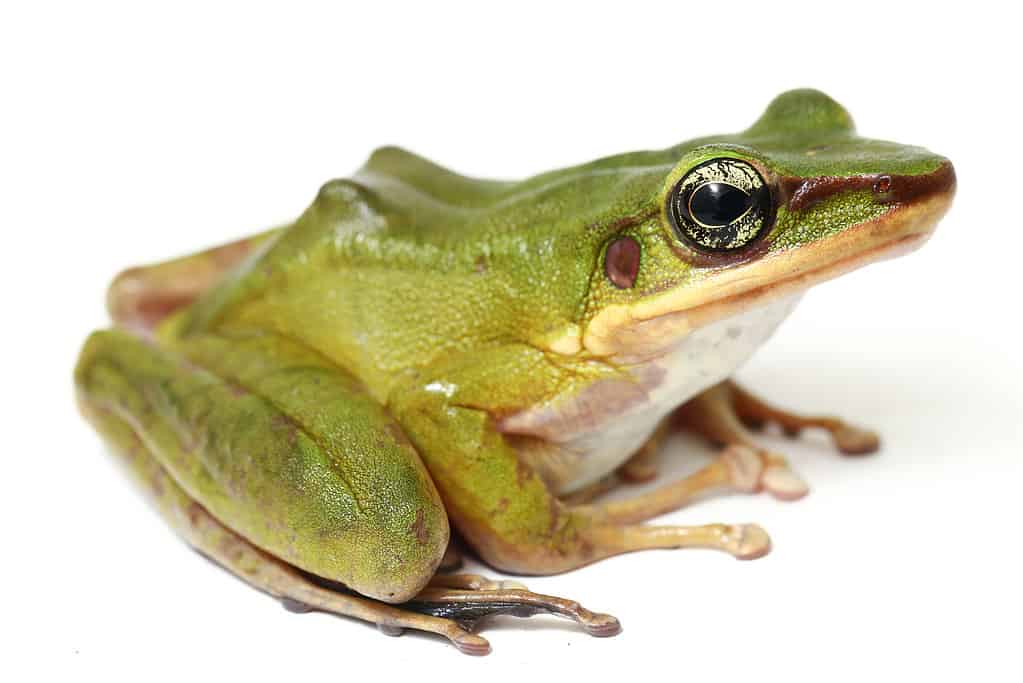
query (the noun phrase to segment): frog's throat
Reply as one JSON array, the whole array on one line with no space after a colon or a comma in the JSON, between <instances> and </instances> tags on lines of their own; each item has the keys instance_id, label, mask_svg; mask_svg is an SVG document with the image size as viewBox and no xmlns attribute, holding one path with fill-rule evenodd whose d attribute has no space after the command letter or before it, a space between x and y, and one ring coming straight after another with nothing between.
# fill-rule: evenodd
<instances>
[{"instance_id":1,"label":"frog's throat","mask_svg":"<svg viewBox=\"0 0 1023 683\"><path fill-rule=\"evenodd\" d=\"M852 227L835 235L793 250L781 251L739 268L714 271L695 289L685 289L634 304L609 306L593 318L582 335L582 346L592 354L634 361L659 355L671 342L702 326L795 293L870 263L902 255L922 245L933 232L935 226L951 204L954 191L950 189L904 205L898 205L875 219Z\"/></svg>"}]
</instances>

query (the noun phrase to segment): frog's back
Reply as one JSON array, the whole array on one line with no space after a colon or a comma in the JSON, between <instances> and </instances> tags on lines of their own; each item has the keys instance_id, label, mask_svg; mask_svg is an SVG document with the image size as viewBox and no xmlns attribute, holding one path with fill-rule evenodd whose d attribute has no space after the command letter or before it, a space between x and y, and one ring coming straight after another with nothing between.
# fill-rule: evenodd
<instances>
[{"instance_id":1,"label":"frog's back","mask_svg":"<svg viewBox=\"0 0 1023 683\"><path fill-rule=\"evenodd\" d=\"M183 331L268 329L295 338L335 360L382 393L395 374L412 366L433 363L447 354L544 337L577 318L606 234L625 216L649 213L647 203L670 164L667 152L623 155L514 182L470 179L408 152L390 147L378 150L352 178L327 182L301 218L267 243L262 253L197 303L183 320Z\"/></svg>"},{"instance_id":2,"label":"frog's back","mask_svg":"<svg viewBox=\"0 0 1023 683\"><path fill-rule=\"evenodd\" d=\"M534 233L545 239L560 228L570 230L581 223L597 222L612 210L620 218L629 203L642 204L655 192L678 151L638 152L603 158L589 163L548 172L517 181L503 181L473 178L461 175L408 151L395 147L385 147L376 150L352 179L373 194L383 212L392 217L388 233L391 238L447 246L459 241L494 243L502 238L527 239Z\"/></svg>"}]
</instances>

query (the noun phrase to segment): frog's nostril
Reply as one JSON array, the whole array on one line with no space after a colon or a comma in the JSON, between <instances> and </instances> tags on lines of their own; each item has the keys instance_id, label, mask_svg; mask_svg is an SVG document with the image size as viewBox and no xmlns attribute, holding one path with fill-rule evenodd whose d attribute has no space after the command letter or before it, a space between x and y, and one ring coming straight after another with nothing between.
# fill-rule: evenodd
<instances>
[{"instance_id":1,"label":"frog's nostril","mask_svg":"<svg viewBox=\"0 0 1023 683\"><path fill-rule=\"evenodd\" d=\"M878 178L873 185L873 191L875 195L886 195L891 190L892 180L890 176L885 175Z\"/></svg>"}]
</instances>

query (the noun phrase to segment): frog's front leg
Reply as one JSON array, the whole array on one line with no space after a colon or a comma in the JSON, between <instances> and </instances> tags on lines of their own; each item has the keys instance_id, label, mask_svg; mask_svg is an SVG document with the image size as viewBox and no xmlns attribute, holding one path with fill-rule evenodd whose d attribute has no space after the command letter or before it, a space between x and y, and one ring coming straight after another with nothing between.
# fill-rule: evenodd
<instances>
[{"instance_id":1,"label":"frog's front leg","mask_svg":"<svg viewBox=\"0 0 1023 683\"><path fill-rule=\"evenodd\" d=\"M766 422L777 422L789 436L796 436L805 428L819 428L829 432L838 451L848 455L857 455L875 452L879 446L879 439L875 433L849 424L835 417L815 416L801 416L775 407L758 398L732 381L726 381L705 391L679 408L672 416L673 422L702 435L724 448L723 455L759 458L763 466L757 486L784 500L798 499L808 492L807 484L792 470L784 456L760 447L755 438L748 430L761 427Z\"/></svg>"},{"instance_id":2,"label":"frog's front leg","mask_svg":"<svg viewBox=\"0 0 1023 683\"><path fill-rule=\"evenodd\" d=\"M461 626L488 614L545 612L573 618L594 635L611 635L618 629L615 618L588 612L576 603L482 580L434 576L449 541L447 518L438 495L415 450L399 428L353 379L318 355L266 334L229 338L207 335L177 343L170 352L118 330L95 333L83 348L75 374L81 410L124 459L166 519L194 547L252 585L299 609L327 611L377 623L386 634L409 628L441 634L468 654L486 654L489 643Z\"/></svg>"},{"instance_id":3,"label":"frog's front leg","mask_svg":"<svg viewBox=\"0 0 1023 683\"><path fill-rule=\"evenodd\" d=\"M294 566L257 547L221 523L185 492L152 455L137 433L114 412L85 400L82 411L111 444L128 459L132 473L144 486L164 516L188 544L252 586L280 600L288 610L304 612L316 610L351 617L376 624L384 634L395 634L404 629L413 629L437 634L448 639L460 650L469 654L484 654L490 650L486 639L468 631L455 621L413 611L354 594L322 587Z\"/></svg>"},{"instance_id":4,"label":"frog's front leg","mask_svg":"<svg viewBox=\"0 0 1023 683\"><path fill-rule=\"evenodd\" d=\"M733 381L727 381L723 385L729 395L734 412L748 427L756 429L769 422L776 422L788 436L797 437L804 429L813 428L822 429L829 433L837 450L844 455L863 455L876 452L880 446L880 438L875 432L849 423L833 416L809 416L797 414L774 406L751 393Z\"/></svg>"},{"instance_id":5,"label":"frog's front leg","mask_svg":"<svg viewBox=\"0 0 1023 683\"><path fill-rule=\"evenodd\" d=\"M460 396L460 383L452 376L445 380L429 378L419 390L402 387L395 391L390 406L423 457L440 492L451 519L469 545L489 564L506 571L523 574L551 574L567 571L614 555L646 549L696 547L722 550L744 560L764 555L771 547L767 534L756 524L685 526L650 526L638 523L680 506L679 496L661 496L661 492L650 493L626 504L580 505L562 502L532 466L524 462L502 434L489 412L473 404L472 395L490 395L476 386ZM658 504L645 504L654 496Z\"/></svg>"}]
</instances>

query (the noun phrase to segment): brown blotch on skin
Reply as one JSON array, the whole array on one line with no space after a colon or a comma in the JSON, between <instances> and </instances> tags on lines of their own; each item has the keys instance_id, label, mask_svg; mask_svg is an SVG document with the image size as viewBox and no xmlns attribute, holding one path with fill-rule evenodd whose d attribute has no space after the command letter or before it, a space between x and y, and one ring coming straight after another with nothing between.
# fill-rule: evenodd
<instances>
[{"instance_id":1,"label":"brown blotch on skin","mask_svg":"<svg viewBox=\"0 0 1023 683\"><path fill-rule=\"evenodd\" d=\"M314 608L303 602L285 596L285 597L280 598L280 604L289 612L300 614L308 613L314 611Z\"/></svg>"},{"instance_id":2,"label":"brown blotch on skin","mask_svg":"<svg viewBox=\"0 0 1023 683\"><path fill-rule=\"evenodd\" d=\"M641 248L638 242L630 237L620 237L611 243L606 250L605 259L605 273L611 282L620 289L628 289L634 286L639 271L641 252Z\"/></svg>"},{"instance_id":3,"label":"brown blotch on skin","mask_svg":"<svg viewBox=\"0 0 1023 683\"><path fill-rule=\"evenodd\" d=\"M150 479L151 491L156 498L162 498L166 491L162 471L161 474Z\"/></svg>"},{"instance_id":4,"label":"brown blotch on skin","mask_svg":"<svg viewBox=\"0 0 1023 683\"><path fill-rule=\"evenodd\" d=\"M531 469L527 464L520 460L518 460L516 464L516 477L519 488L523 488L532 476L533 473Z\"/></svg>"},{"instance_id":5,"label":"brown blotch on skin","mask_svg":"<svg viewBox=\"0 0 1023 683\"><path fill-rule=\"evenodd\" d=\"M225 537L220 540L218 546L222 556L229 558L232 561L236 563L240 560L243 554L243 550L239 544L235 542L229 537Z\"/></svg>"},{"instance_id":6,"label":"brown blotch on skin","mask_svg":"<svg viewBox=\"0 0 1023 683\"><path fill-rule=\"evenodd\" d=\"M188 506L186 512L189 522L193 527L197 527L205 513L205 511L199 503L192 501Z\"/></svg>"},{"instance_id":7,"label":"brown blotch on skin","mask_svg":"<svg viewBox=\"0 0 1023 683\"><path fill-rule=\"evenodd\" d=\"M906 203L933 194L946 191L955 183L955 174L951 163L945 162L931 173L916 175L867 174L843 177L837 176L822 176L811 178L784 176L779 179L778 184L781 202L787 203L789 209L795 211L807 209L836 194L849 191L872 191L879 203Z\"/></svg>"},{"instance_id":8,"label":"brown blotch on skin","mask_svg":"<svg viewBox=\"0 0 1023 683\"><path fill-rule=\"evenodd\" d=\"M298 426L290 419L286 416L281 414L276 414L270 420L270 426L272 431L276 433L283 432L290 446L294 447L298 440Z\"/></svg>"},{"instance_id":9,"label":"brown blotch on skin","mask_svg":"<svg viewBox=\"0 0 1023 683\"><path fill-rule=\"evenodd\" d=\"M488 262L485 255L478 255L474 262L473 268L475 273L479 274L483 274L487 272L488 268Z\"/></svg>"},{"instance_id":10,"label":"brown blotch on skin","mask_svg":"<svg viewBox=\"0 0 1023 683\"><path fill-rule=\"evenodd\" d=\"M429 534L425 522L425 516L423 511L421 508L416 511L416 517L410 528L417 540L421 545L425 545L429 539Z\"/></svg>"}]
</instances>

